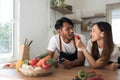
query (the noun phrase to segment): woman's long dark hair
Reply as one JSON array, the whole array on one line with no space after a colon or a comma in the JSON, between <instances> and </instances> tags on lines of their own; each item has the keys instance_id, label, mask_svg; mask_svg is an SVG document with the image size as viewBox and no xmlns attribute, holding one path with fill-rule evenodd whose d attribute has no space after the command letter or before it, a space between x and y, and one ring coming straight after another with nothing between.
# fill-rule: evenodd
<instances>
[{"instance_id":1,"label":"woman's long dark hair","mask_svg":"<svg viewBox=\"0 0 120 80\"><path fill-rule=\"evenodd\" d=\"M104 64L107 64L109 61L114 48L114 44L113 39L111 25L109 23L105 22L98 22L94 24L93 23L93 27L95 25L99 26L98 27L101 32L104 32L104 41L103 50L101 56L100 55L98 49L98 45L96 41L94 43L93 41L92 51L92 55L96 61L98 59L101 57L105 59L103 59Z\"/></svg>"}]
</instances>

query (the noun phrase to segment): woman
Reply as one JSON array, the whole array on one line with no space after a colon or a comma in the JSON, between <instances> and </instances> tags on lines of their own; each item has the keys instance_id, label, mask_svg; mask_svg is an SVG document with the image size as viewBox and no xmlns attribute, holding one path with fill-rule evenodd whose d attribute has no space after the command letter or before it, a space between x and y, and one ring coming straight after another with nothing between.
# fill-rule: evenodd
<instances>
[{"instance_id":1,"label":"woman","mask_svg":"<svg viewBox=\"0 0 120 80\"><path fill-rule=\"evenodd\" d=\"M105 22L98 22L94 24L93 23L91 34L90 32L91 38L88 42L87 49L85 46L81 41L80 39L75 39L76 45L77 46L82 49L84 55L89 63L89 65L93 68L104 68L108 69L115 70L120 66L118 65L120 64L116 63L118 58L119 49L118 48L114 43L113 41L112 32L111 25L109 23Z\"/></svg>"}]
</instances>

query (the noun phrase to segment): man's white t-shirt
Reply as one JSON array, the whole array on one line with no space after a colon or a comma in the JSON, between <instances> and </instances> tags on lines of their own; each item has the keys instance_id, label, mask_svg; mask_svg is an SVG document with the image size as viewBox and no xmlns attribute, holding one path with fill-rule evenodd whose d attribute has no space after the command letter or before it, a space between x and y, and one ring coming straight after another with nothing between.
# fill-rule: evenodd
<instances>
[{"instance_id":1,"label":"man's white t-shirt","mask_svg":"<svg viewBox=\"0 0 120 80\"><path fill-rule=\"evenodd\" d=\"M49 42L48 47L47 49L53 52L56 52L57 50L57 53L60 53L60 47L59 38L59 34L55 35L51 38ZM74 53L76 49L75 48L73 40L70 41L72 42L66 43L62 40L64 39L61 39L62 47L62 52L69 53L70 54ZM76 34L75 32L75 35L79 35L83 43L86 44L86 40L84 36L85 35L80 34ZM78 51L82 51L79 47L78 50Z\"/></svg>"},{"instance_id":2,"label":"man's white t-shirt","mask_svg":"<svg viewBox=\"0 0 120 80\"><path fill-rule=\"evenodd\" d=\"M119 50L119 48L115 45L114 44L114 49L111 55L110 61L115 62L117 62L118 57L120 53ZM88 39L87 49L90 54L91 54L92 44L91 38L89 41ZM101 56L103 48L98 48L98 50ZM87 66L89 65L89 64L87 60L85 62L86 67Z\"/></svg>"}]
</instances>

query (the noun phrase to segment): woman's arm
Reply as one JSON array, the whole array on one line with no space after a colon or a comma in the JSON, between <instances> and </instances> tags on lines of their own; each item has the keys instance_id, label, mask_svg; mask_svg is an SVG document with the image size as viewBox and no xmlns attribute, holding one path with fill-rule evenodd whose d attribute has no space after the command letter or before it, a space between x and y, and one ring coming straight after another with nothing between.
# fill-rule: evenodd
<instances>
[{"instance_id":1,"label":"woman's arm","mask_svg":"<svg viewBox=\"0 0 120 80\"><path fill-rule=\"evenodd\" d=\"M81 48L85 57L88 61L91 67L95 68L99 68L104 66L103 61L102 62L103 58L99 58L96 62L95 60L87 50L85 46L82 42L81 40L77 39L75 39L76 45L77 47Z\"/></svg>"},{"instance_id":2,"label":"woman's arm","mask_svg":"<svg viewBox=\"0 0 120 80\"><path fill-rule=\"evenodd\" d=\"M99 58L99 59L95 61L95 60L87 50L86 48L84 49L82 49L84 54L84 55L88 61L91 67L94 68L99 68L104 66L103 61L102 62L103 58Z\"/></svg>"}]
</instances>

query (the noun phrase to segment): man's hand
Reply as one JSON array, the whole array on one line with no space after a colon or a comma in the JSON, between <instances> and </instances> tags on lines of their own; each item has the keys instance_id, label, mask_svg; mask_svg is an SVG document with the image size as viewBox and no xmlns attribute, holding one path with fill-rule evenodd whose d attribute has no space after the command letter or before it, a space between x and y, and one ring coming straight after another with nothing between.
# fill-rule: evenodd
<instances>
[{"instance_id":1,"label":"man's hand","mask_svg":"<svg viewBox=\"0 0 120 80\"><path fill-rule=\"evenodd\" d=\"M67 58L62 58L63 62L62 63L64 66L64 68L68 69L72 68L72 62L66 59Z\"/></svg>"}]
</instances>

